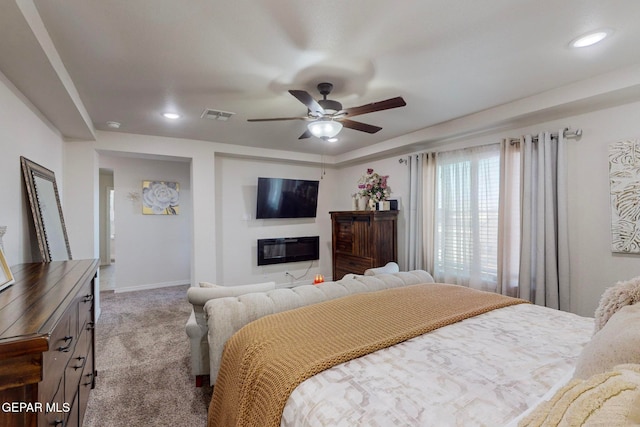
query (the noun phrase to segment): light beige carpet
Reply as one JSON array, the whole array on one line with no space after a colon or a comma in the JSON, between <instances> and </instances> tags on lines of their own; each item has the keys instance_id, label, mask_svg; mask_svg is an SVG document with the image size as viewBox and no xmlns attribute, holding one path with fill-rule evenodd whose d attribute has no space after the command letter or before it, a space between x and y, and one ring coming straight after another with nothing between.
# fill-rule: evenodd
<instances>
[{"instance_id":1,"label":"light beige carpet","mask_svg":"<svg viewBox=\"0 0 640 427\"><path fill-rule=\"evenodd\" d=\"M206 426L207 411L212 392L211 386L196 388L190 372L189 346L184 327L192 309L186 298L187 285L167 288L115 294L101 293L101 314L96 327L96 363L98 372L96 387L91 393L83 425L87 427L146 426Z\"/></svg>"}]
</instances>

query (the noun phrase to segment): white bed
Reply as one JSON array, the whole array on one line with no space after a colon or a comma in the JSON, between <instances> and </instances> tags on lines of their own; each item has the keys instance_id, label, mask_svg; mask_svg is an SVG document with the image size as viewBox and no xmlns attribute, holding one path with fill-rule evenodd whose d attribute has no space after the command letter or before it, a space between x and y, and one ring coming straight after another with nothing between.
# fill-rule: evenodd
<instances>
[{"instance_id":1,"label":"white bed","mask_svg":"<svg viewBox=\"0 0 640 427\"><path fill-rule=\"evenodd\" d=\"M522 304L491 311L331 368L303 382L292 393L284 409L281 427L357 426L503 426L512 422L541 399L554 385L566 382L572 373L578 356L593 333L593 319L529 304Z\"/></svg>"},{"instance_id":2,"label":"white bed","mask_svg":"<svg viewBox=\"0 0 640 427\"><path fill-rule=\"evenodd\" d=\"M610 425L640 425L640 305L627 298L608 314L618 311L594 337L594 319L530 304L517 304L491 310L331 367L292 385L282 399L280 409L271 412L269 425L285 427L366 426L516 426L526 417L527 427L531 419L537 419L533 425L552 425L537 420L560 413L588 418L590 413L610 421ZM243 414L249 406L261 406L266 389L245 388L255 380L262 383L273 381L279 366L298 366L299 357L288 360L289 365L272 365L269 357L254 365L250 359L258 347L285 345L295 351L301 341L290 338L291 319L313 319L314 331L321 325L327 342L335 341L327 323L317 321L318 307L311 317L299 317L287 308L281 291L274 293L266 293L210 302L205 305L209 318L210 334L217 322L238 322L234 328L251 323L250 330L258 322L245 320L255 315L258 302L288 322L276 323L265 315L263 325L275 323L277 327L266 332L256 341L250 341L249 352L238 350L249 332L234 335L232 347L236 364L227 364L220 389L217 382L209 412L209 426L227 425L237 412L222 401L245 401ZM371 316L360 314L352 318L352 310L341 309L339 325L349 325L349 341L356 326L371 322ZM229 394L223 390L231 384L242 392ZM385 318L384 323L375 323L375 328L396 322ZM304 329L307 322L298 322L292 329ZM416 303L412 307L434 307L439 305ZM416 285L431 290L439 285ZM640 294L640 279L634 289ZM409 305L396 305L402 311ZM246 376L240 371L258 373ZM383 278L391 287L391 278ZM559 404L556 396L564 396Z\"/></svg>"}]
</instances>

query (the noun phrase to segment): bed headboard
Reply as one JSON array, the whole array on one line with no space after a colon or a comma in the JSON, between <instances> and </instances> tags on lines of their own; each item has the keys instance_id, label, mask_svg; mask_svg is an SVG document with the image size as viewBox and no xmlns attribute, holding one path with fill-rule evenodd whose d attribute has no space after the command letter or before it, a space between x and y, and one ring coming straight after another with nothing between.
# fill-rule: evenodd
<instances>
[{"instance_id":1,"label":"bed headboard","mask_svg":"<svg viewBox=\"0 0 640 427\"><path fill-rule=\"evenodd\" d=\"M369 292L391 288L426 283L434 283L434 278L424 270L415 270L408 272L402 272L372 276L348 275L336 282L327 282L317 285L304 285L291 288L284 288L261 292L247 294L236 297L221 298L209 300L204 306L205 315L207 316L210 370L210 380L213 385L215 381L219 370L224 345L229 338L242 327L251 322L264 316L357 293Z\"/></svg>"}]
</instances>

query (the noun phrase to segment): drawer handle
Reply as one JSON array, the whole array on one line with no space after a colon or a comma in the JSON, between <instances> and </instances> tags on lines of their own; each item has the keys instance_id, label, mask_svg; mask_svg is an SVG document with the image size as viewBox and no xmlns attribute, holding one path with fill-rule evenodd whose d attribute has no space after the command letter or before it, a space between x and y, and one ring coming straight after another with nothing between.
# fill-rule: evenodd
<instances>
[{"instance_id":1,"label":"drawer handle","mask_svg":"<svg viewBox=\"0 0 640 427\"><path fill-rule=\"evenodd\" d=\"M53 421L52 425L55 426L62 425L64 424L63 420L62 420L57 419Z\"/></svg>"},{"instance_id":2,"label":"drawer handle","mask_svg":"<svg viewBox=\"0 0 640 427\"><path fill-rule=\"evenodd\" d=\"M58 351L63 352L68 352L70 348L73 341L73 336L65 336L63 339L63 341L67 342L68 340L69 342L66 346L62 346L57 349Z\"/></svg>"},{"instance_id":3,"label":"drawer handle","mask_svg":"<svg viewBox=\"0 0 640 427\"><path fill-rule=\"evenodd\" d=\"M91 330L95 329L95 325L94 322L88 322L86 328L86 330L90 331Z\"/></svg>"},{"instance_id":4,"label":"drawer handle","mask_svg":"<svg viewBox=\"0 0 640 427\"><path fill-rule=\"evenodd\" d=\"M94 297L94 295L93 294L89 294L85 296L84 297L82 301L85 302L89 302L93 301Z\"/></svg>"},{"instance_id":5,"label":"drawer handle","mask_svg":"<svg viewBox=\"0 0 640 427\"><path fill-rule=\"evenodd\" d=\"M93 373L89 373L85 375L89 378L89 381L82 384L85 386L92 385L93 381Z\"/></svg>"},{"instance_id":6,"label":"drawer handle","mask_svg":"<svg viewBox=\"0 0 640 427\"><path fill-rule=\"evenodd\" d=\"M81 356L74 359L77 360L81 362L82 363L78 366L73 366L74 371L75 370L83 368L86 361L86 357L83 357Z\"/></svg>"}]
</instances>

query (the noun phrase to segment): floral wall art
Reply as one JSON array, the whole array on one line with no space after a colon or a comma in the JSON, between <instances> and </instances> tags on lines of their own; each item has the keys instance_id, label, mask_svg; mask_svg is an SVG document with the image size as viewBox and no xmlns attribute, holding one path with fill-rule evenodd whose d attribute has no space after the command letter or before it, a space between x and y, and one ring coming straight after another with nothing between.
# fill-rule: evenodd
<instances>
[{"instance_id":1,"label":"floral wall art","mask_svg":"<svg viewBox=\"0 0 640 427\"><path fill-rule=\"evenodd\" d=\"M179 211L179 183L175 182L155 181L143 181L142 200L143 204L142 213L149 215L178 215Z\"/></svg>"},{"instance_id":2,"label":"floral wall art","mask_svg":"<svg viewBox=\"0 0 640 427\"><path fill-rule=\"evenodd\" d=\"M636 139L615 142L609 145L609 169L611 202L612 238L612 252L640 254L640 141Z\"/></svg>"}]
</instances>

